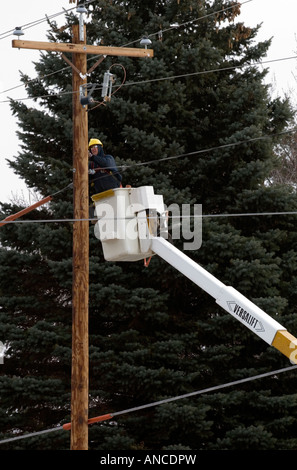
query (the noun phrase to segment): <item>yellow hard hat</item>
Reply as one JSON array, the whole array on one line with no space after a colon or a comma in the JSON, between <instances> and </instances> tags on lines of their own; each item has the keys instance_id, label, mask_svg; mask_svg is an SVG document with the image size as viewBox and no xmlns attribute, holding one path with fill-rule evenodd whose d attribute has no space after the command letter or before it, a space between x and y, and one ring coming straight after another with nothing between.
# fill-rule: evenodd
<instances>
[{"instance_id":1,"label":"yellow hard hat","mask_svg":"<svg viewBox=\"0 0 297 470\"><path fill-rule=\"evenodd\" d=\"M103 145L101 141L97 139L93 138L91 138L89 142L89 149L91 146L98 145L99 145L103 147Z\"/></svg>"}]
</instances>

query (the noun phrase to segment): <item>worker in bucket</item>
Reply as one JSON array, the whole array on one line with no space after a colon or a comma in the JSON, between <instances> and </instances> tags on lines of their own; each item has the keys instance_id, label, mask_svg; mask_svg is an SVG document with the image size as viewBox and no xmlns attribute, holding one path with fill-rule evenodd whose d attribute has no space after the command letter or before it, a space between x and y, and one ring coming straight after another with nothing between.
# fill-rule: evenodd
<instances>
[{"instance_id":1,"label":"worker in bucket","mask_svg":"<svg viewBox=\"0 0 297 470\"><path fill-rule=\"evenodd\" d=\"M103 145L100 140L95 138L91 138L89 142L89 164L90 194L96 194L110 189L117 188L121 186L122 177L117 168L115 160L112 156L104 153L103 149Z\"/></svg>"}]
</instances>

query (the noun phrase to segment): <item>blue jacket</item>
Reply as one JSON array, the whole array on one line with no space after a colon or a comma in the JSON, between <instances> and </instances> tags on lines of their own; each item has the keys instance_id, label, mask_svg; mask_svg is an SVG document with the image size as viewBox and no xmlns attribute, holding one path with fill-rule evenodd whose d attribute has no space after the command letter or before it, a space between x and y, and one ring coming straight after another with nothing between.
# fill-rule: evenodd
<instances>
[{"instance_id":1,"label":"blue jacket","mask_svg":"<svg viewBox=\"0 0 297 470\"><path fill-rule=\"evenodd\" d=\"M89 159L89 169L95 170L95 174L90 174L89 179L90 179L91 191L93 193L99 193L105 191L109 189L120 187L122 177L118 170L116 165L115 160L112 155L105 155L102 147L99 147L97 155L92 155Z\"/></svg>"}]
</instances>

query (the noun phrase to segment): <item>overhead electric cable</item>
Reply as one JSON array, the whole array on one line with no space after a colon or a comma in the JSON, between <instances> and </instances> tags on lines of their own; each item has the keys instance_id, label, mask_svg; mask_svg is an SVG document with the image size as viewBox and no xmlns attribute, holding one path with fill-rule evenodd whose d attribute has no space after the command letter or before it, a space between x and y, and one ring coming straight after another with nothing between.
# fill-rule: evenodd
<instances>
[{"instance_id":1,"label":"overhead electric cable","mask_svg":"<svg viewBox=\"0 0 297 470\"><path fill-rule=\"evenodd\" d=\"M296 364L295 366L291 366L284 369L280 369L276 371L270 372L247 378L231 382L197 391L192 392L178 396L161 400L147 404L131 408L117 412L105 414L98 417L92 418L88 420L89 424L100 422L125 414L165 404L182 399L188 398L206 393L213 392L236 385L240 385L251 381L267 377L280 373L290 371L297 368ZM71 429L71 423L66 423L68 424L63 425L63 429L67 430Z\"/></svg>"},{"instance_id":2,"label":"overhead electric cable","mask_svg":"<svg viewBox=\"0 0 297 470\"><path fill-rule=\"evenodd\" d=\"M25 30L43 23L44 22L50 20L75 8L77 7L73 7L67 10L64 10L61 12L47 16L46 17L27 24L21 26L22 30ZM14 30L10 30L5 33L0 33L0 40L4 39L11 36L12 35Z\"/></svg>"},{"instance_id":3,"label":"overhead electric cable","mask_svg":"<svg viewBox=\"0 0 297 470\"><path fill-rule=\"evenodd\" d=\"M205 149L198 150L186 153L147 161L143 162L137 162L128 166L126 165L119 165L118 168L131 168L137 166L142 166L160 162L163 161L169 161L175 159L193 156L193 155L197 155L203 153L208 153L213 151L245 144L252 142L271 139L275 137L285 135L291 133L297 132L297 127L291 129L274 134L261 136L235 142L223 144L218 146L215 146Z\"/></svg>"},{"instance_id":4,"label":"overhead electric cable","mask_svg":"<svg viewBox=\"0 0 297 470\"><path fill-rule=\"evenodd\" d=\"M46 197L32 205L14 214L12 214L8 216L4 219L0 221L0 227L5 225L10 222L14 221L19 218L28 213L45 204L46 204L52 200L54 196L58 194L68 188L73 186L73 183L70 183L70 184L58 191L53 194Z\"/></svg>"},{"instance_id":5,"label":"overhead electric cable","mask_svg":"<svg viewBox=\"0 0 297 470\"><path fill-rule=\"evenodd\" d=\"M48 21L61 15L69 12L77 8L77 6L66 9L63 9L63 11L51 14L52 15L46 15L45 13L45 16L37 20L21 25L22 30L31 28ZM1 40L12 35L15 29L16 28L14 28L1 33L0 34L0 40ZM97 0L85 0L83 5L87 5Z\"/></svg>"},{"instance_id":6,"label":"overhead electric cable","mask_svg":"<svg viewBox=\"0 0 297 470\"><path fill-rule=\"evenodd\" d=\"M297 211L287 211L281 212L275 211L277 212L266 212L236 213L209 214L203 214L199 215L195 214L191 215L168 215L168 219L181 219L214 218L245 217L278 216L283 216L288 215L293 216L297 215ZM80 218L72 219L74 218L56 219L40 219L36 220L32 219L22 220L7 220L5 219L0 221L0 226L5 224L21 224L56 223L69 223L89 221L97 221L101 219L96 217L97 218ZM104 216L102 220L106 221L111 220L133 220L133 217L121 217L111 218ZM151 218L154 219L153 215Z\"/></svg>"},{"instance_id":7,"label":"overhead electric cable","mask_svg":"<svg viewBox=\"0 0 297 470\"><path fill-rule=\"evenodd\" d=\"M234 8L237 4L241 6L247 3L254 1L255 0L246 0L246 1L234 3L229 7L225 7L221 9L197 18L192 20L189 20L183 23L181 23L175 24L165 29L162 29L162 33L164 33L172 30L176 30L189 24L195 23L202 20L215 15L219 13L222 13ZM138 39L128 43L121 47L126 47L130 45L134 44L140 41L140 39ZM158 32L152 33L147 36L148 38L159 35L160 29Z\"/></svg>"},{"instance_id":8,"label":"overhead electric cable","mask_svg":"<svg viewBox=\"0 0 297 470\"><path fill-rule=\"evenodd\" d=\"M273 59L265 61L239 65L236 65L228 67L219 68L196 72L192 72L184 74L162 77L146 80L142 80L134 82L126 82L120 86L127 87L137 85L142 85L156 82L186 78L193 76L197 76L212 73L222 72L245 68L246 67L262 66L271 63L288 60L296 59L297 55L294 56L286 57L285 58ZM56 96L62 96L68 94L73 94L76 92L62 92L52 93L48 95L43 95L31 97L18 98L13 99L19 101L33 100L51 97ZM60 69L57 71L47 75L39 78L45 78L51 75L58 73L63 70L70 68L66 66L64 69ZM20 87L21 85L0 92L2 94ZM102 89L102 85L94 88L94 92ZM0 101L0 103L6 103L10 101L10 99ZM34 78L28 82L38 80L38 78Z\"/></svg>"},{"instance_id":9,"label":"overhead electric cable","mask_svg":"<svg viewBox=\"0 0 297 470\"><path fill-rule=\"evenodd\" d=\"M102 422L111 418L149 408L158 406L182 399L188 398L212 392L239 385L253 381L292 371L296 369L297 365L293 365L288 367L272 371L241 379L220 385L215 386L181 395L134 407L120 411L106 414L87 420L90 425L98 422ZM33 437L47 433L63 430L70 430L70 423L63 424L65 425L41 431L26 434L6 439L0 440L0 444L8 443L22 439Z\"/></svg>"},{"instance_id":10,"label":"overhead electric cable","mask_svg":"<svg viewBox=\"0 0 297 470\"><path fill-rule=\"evenodd\" d=\"M163 32L171 30L175 30L187 24L201 20L219 13L227 11L227 10L235 7L234 3L232 6L213 12L209 14L181 24L172 26L163 31ZM68 68L68 66L46 75L45 76L39 78L46 78L54 74L59 73L65 70L70 68L70 65ZM17 88L25 86L27 84L21 84L6 90L0 91L0 94L7 93L7 92ZM140 41L140 39L127 43L119 47L126 47L130 45ZM254 1L252 0L246 0L245 2L237 3L240 5ZM159 31L158 32L149 34L149 38L153 36L158 35ZM85 3L91 3L96 0L90 0ZM32 79L30 82L36 80L36 78ZM91 58L87 60L92 60L92 58ZM205 72L200 72L203 73L207 73ZM95 55L93 58L96 57ZM69 9L70 10L74 8Z\"/></svg>"},{"instance_id":11,"label":"overhead electric cable","mask_svg":"<svg viewBox=\"0 0 297 470\"><path fill-rule=\"evenodd\" d=\"M146 165L179 158L196 155L234 146L260 140L266 140L278 136L283 135L297 131L297 127L289 130L269 136L269 135L259 137L246 140L209 148L170 157L166 157L154 160L127 165L118 165L118 168L126 170L135 166ZM17 221L13 220L13 214L0 222L0 226L10 223L37 223L60 222L58 223L66 222L70 222L88 220L95 220L93 219L67 219L33 220L27 220ZM258 213L226 214L213 214L197 216L195 217L234 217L270 215L294 215L297 213L293 211L286 212L272 212ZM73 184L71 183L55 193L51 196L47 196L50 198L59 193L72 186ZM25 209L20 212L25 214L27 210ZM109 175L103 176L99 178L109 177ZM109 167L104 168L109 170Z\"/></svg>"}]
</instances>

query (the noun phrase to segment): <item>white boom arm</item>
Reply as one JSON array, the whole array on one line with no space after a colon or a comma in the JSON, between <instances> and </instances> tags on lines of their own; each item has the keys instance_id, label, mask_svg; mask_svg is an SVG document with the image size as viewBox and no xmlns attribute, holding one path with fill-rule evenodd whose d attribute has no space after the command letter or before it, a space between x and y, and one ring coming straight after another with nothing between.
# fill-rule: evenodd
<instances>
[{"instance_id":1,"label":"white boom arm","mask_svg":"<svg viewBox=\"0 0 297 470\"><path fill-rule=\"evenodd\" d=\"M293 336L280 324L232 287L226 286L166 240L166 212L162 196L154 194L153 186L144 186L137 188L119 188L100 193L92 197L95 205L95 211L98 221L95 226L95 235L102 243L104 258L108 261L137 261L157 254L200 287L215 299L216 303L265 341L280 351L293 362L297 364L297 339ZM158 223L154 223L154 219L149 217L151 210L159 221L159 231L165 238L156 236Z\"/></svg>"},{"instance_id":2,"label":"white boom arm","mask_svg":"<svg viewBox=\"0 0 297 470\"><path fill-rule=\"evenodd\" d=\"M231 286L226 286L203 268L163 238L155 237L151 240L151 250L183 274L215 299L217 304L242 323L270 345L275 347L288 357L293 363L297 363L297 354L296 350L297 344L297 340L280 324Z\"/></svg>"}]
</instances>

